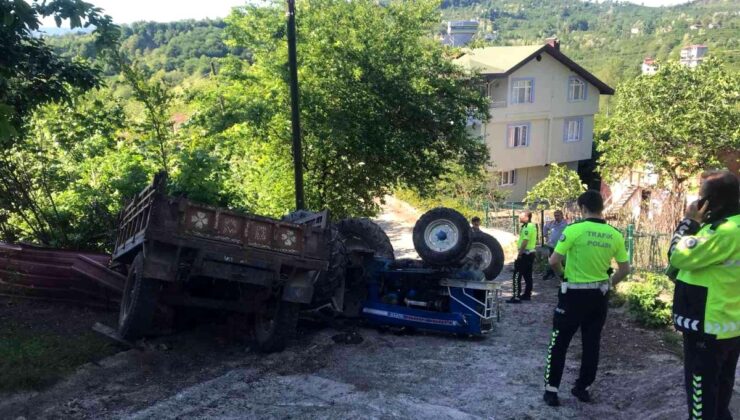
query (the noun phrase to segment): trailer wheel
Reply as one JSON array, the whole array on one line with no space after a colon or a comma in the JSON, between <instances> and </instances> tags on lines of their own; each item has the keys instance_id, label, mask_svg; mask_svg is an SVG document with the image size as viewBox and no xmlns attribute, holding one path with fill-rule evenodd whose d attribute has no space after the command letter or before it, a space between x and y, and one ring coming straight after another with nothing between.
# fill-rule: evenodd
<instances>
[{"instance_id":1,"label":"trailer wheel","mask_svg":"<svg viewBox=\"0 0 740 420\"><path fill-rule=\"evenodd\" d=\"M492 236L480 231L473 231L471 237L471 244L470 249L466 255L466 259L470 260L475 268L483 272L487 280L493 280L499 275L503 268L504 262L504 252L499 242Z\"/></svg>"},{"instance_id":2,"label":"trailer wheel","mask_svg":"<svg viewBox=\"0 0 740 420\"><path fill-rule=\"evenodd\" d=\"M463 215L453 209L440 207L433 209L422 215L415 225L413 231L413 241L416 251L423 260L432 265L440 266L456 264L466 255L470 247L471 230L467 220Z\"/></svg>"},{"instance_id":3,"label":"trailer wheel","mask_svg":"<svg viewBox=\"0 0 740 420\"><path fill-rule=\"evenodd\" d=\"M365 218L350 218L339 221L336 226L344 238L348 252L352 252L355 249L365 248L375 250L375 256L388 259L394 259L394 250L389 238L380 226L369 219Z\"/></svg>"},{"instance_id":4,"label":"trailer wheel","mask_svg":"<svg viewBox=\"0 0 740 420\"><path fill-rule=\"evenodd\" d=\"M118 332L121 337L129 340L139 338L149 330L156 309L160 285L158 280L143 278L143 271L144 255L140 252L134 259L129 269L120 306Z\"/></svg>"},{"instance_id":5,"label":"trailer wheel","mask_svg":"<svg viewBox=\"0 0 740 420\"><path fill-rule=\"evenodd\" d=\"M278 352L284 350L289 339L295 335L296 328L299 314L300 304L277 300L271 300L268 304L267 311L255 314L254 332L258 350L265 353Z\"/></svg>"},{"instance_id":6,"label":"trailer wheel","mask_svg":"<svg viewBox=\"0 0 740 420\"><path fill-rule=\"evenodd\" d=\"M328 269L319 278L315 285L313 303L316 304L323 303L330 300L341 285L342 280L345 278L348 261L347 251L343 237L336 226L331 226L328 233L330 236L328 243L328 248L330 252Z\"/></svg>"}]
</instances>

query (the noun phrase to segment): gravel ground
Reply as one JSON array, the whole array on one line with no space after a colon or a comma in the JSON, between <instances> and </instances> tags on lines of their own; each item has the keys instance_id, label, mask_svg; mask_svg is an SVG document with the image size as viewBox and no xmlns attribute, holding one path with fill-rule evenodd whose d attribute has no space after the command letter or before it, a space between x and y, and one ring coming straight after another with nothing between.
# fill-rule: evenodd
<instances>
[{"instance_id":1,"label":"gravel ground","mask_svg":"<svg viewBox=\"0 0 740 420\"><path fill-rule=\"evenodd\" d=\"M249 343L239 338L240 325L209 324L187 334L162 338L148 344L148 351L130 350L83 367L75 374L45 392L0 396L0 418L235 418L314 418L337 419L353 418L516 419L667 419L686 418L680 360L662 341L660 332L638 328L621 312L611 311L603 336L601 365L596 383L592 386L593 404L581 404L567 392L576 377L580 352L580 336L576 334L570 350L561 392L562 407L554 409L541 403L544 364L557 288L556 284L535 278L535 293L531 302L504 308L503 318L490 335L480 341L433 334L397 335L359 327L363 342L355 345L336 344L331 336L354 326L340 325L322 329L311 323L302 323L299 338L283 353L261 356L249 350ZM400 252L408 252L409 223L406 216L385 214L380 219ZM499 278L509 291L510 265Z\"/></svg>"}]
</instances>

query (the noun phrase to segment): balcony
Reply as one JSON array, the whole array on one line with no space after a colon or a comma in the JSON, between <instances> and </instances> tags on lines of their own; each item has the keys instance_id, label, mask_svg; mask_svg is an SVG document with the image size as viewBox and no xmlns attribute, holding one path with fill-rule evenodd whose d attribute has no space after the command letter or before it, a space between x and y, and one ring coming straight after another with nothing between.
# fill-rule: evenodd
<instances>
[{"instance_id":1,"label":"balcony","mask_svg":"<svg viewBox=\"0 0 740 420\"><path fill-rule=\"evenodd\" d=\"M506 108L507 106L507 101L492 101L490 107L493 108Z\"/></svg>"}]
</instances>

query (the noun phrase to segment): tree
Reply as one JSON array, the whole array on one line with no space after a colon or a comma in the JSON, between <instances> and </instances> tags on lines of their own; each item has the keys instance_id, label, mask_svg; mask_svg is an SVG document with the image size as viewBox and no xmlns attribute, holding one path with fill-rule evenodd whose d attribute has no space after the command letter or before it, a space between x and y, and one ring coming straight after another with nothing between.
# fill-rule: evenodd
<instances>
[{"instance_id":1,"label":"tree","mask_svg":"<svg viewBox=\"0 0 740 420\"><path fill-rule=\"evenodd\" d=\"M549 173L547 177L535 185L527 194L525 200L529 205L536 204L538 208L544 207L557 208L562 209L565 205L574 200L587 188L582 182L577 172L564 165L551 164Z\"/></svg>"},{"instance_id":2,"label":"tree","mask_svg":"<svg viewBox=\"0 0 740 420\"><path fill-rule=\"evenodd\" d=\"M24 125L34 110L45 103L68 101L76 94L75 90L88 90L100 84L99 72L87 62L67 59L52 51L43 38L34 36L34 31L39 30L40 19L51 16L55 19L57 26L61 26L63 20L68 19L72 28L95 26L96 42L101 49L116 45L118 32L110 17L101 14L102 10L80 0L53 0L30 4L23 0L0 0L0 85L0 147L5 148L22 137Z\"/></svg>"},{"instance_id":3,"label":"tree","mask_svg":"<svg viewBox=\"0 0 740 420\"><path fill-rule=\"evenodd\" d=\"M686 182L700 171L721 166L720 161L723 154L740 149L740 73L729 71L720 60L708 59L697 68L691 69L674 62L664 63L655 76L642 76L624 83L618 88L608 125L610 135L608 140L599 144L601 173L608 179L619 177L623 172L637 165L650 165L657 173L665 185L672 193L674 214L669 215L676 219L683 208Z\"/></svg>"},{"instance_id":4,"label":"tree","mask_svg":"<svg viewBox=\"0 0 740 420\"><path fill-rule=\"evenodd\" d=\"M437 3L430 0L411 2L397 1L381 2L371 1L312 0L298 3L298 56L307 204L312 209L328 207L337 215L373 215L378 208L375 198L384 196L401 183L422 190L433 184L453 161L473 173L487 161L487 150L484 143L471 136L466 126L469 117L486 120L488 103L478 91L475 78L452 63L446 49L429 36L438 23ZM234 12L227 20L228 44L232 46L248 48L252 54L251 62L232 60L223 67L216 90L203 96L204 101L193 120L202 122L200 129L222 138L231 148L231 180L227 183L238 198L237 206L271 214L279 214L292 208L292 181L287 56L283 2L276 2L267 7L247 6Z\"/></svg>"}]
</instances>

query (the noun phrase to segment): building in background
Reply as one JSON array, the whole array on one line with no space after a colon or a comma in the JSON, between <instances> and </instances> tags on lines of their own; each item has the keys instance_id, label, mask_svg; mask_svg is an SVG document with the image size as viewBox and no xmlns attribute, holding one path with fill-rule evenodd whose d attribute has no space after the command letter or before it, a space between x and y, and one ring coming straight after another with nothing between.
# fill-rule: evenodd
<instances>
[{"instance_id":1,"label":"building in background","mask_svg":"<svg viewBox=\"0 0 740 420\"><path fill-rule=\"evenodd\" d=\"M463 46L470 42L477 33L478 32L479 22L474 20L469 20L465 21L449 21L447 25L447 30L442 38L442 42L447 45L454 46Z\"/></svg>"},{"instance_id":2,"label":"building in background","mask_svg":"<svg viewBox=\"0 0 740 420\"><path fill-rule=\"evenodd\" d=\"M680 54L680 63L691 68L697 67L706 57L708 52L708 47L705 45L698 44L687 46L681 49Z\"/></svg>"},{"instance_id":3,"label":"building in background","mask_svg":"<svg viewBox=\"0 0 740 420\"><path fill-rule=\"evenodd\" d=\"M646 57L643 61L641 69L642 69L642 74L645 75L654 75L657 71L657 65L656 60L650 57Z\"/></svg>"},{"instance_id":4,"label":"building in background","mask_svg":"<svg viewBox=\"0 0 740 420\"><path fill-rule=\"evenodd\" d=\"M488 146L492 161L491 171L495 171L499 188L509 193L508 201L522 201L530 189L549 174L549 165L554 163L566 165L576 171L579 161L591 159L593 139L594 115L598 112L600 95L612 95L615 91L561 52L559 40L550 37L545 45L493 47L469 50L455 61L466 68L477 70L486 80L484 88L490 99L490 120L486 123L471 121L469 127L482 137Z\"/></svg>"}]
</instances>

